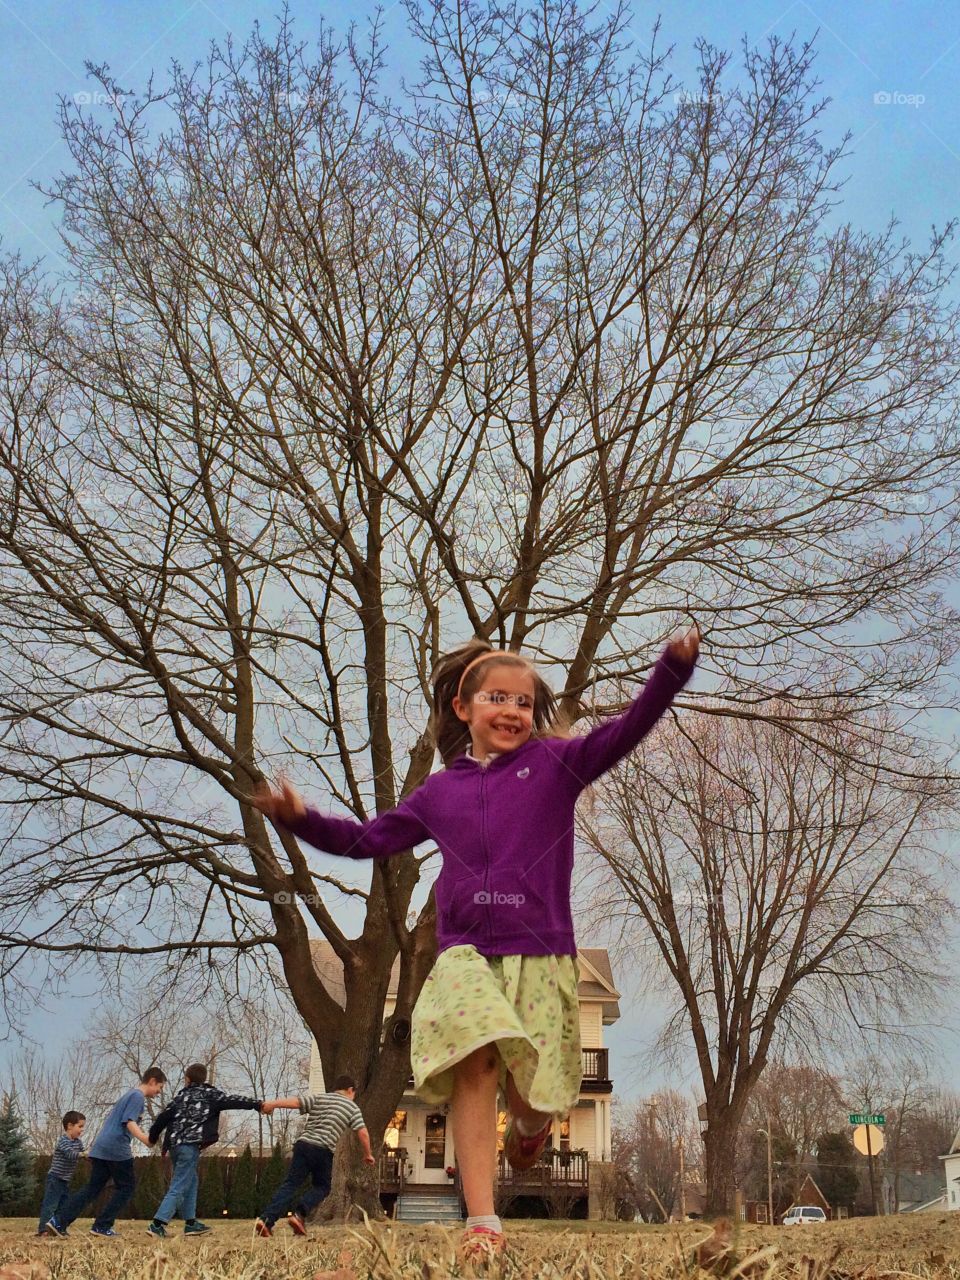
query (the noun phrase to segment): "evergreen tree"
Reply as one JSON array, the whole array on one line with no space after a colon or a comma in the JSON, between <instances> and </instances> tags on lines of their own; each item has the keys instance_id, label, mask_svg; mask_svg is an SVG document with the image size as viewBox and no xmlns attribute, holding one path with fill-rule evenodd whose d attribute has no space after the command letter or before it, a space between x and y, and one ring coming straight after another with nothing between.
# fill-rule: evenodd
<instances>
[{"instance_id":1,"label":"evergreen tree","mask_svg":"<svg viewBox=\"0 0 960 1280\"><path fill-rule=\"evenodd\" d=\"M286 1173L287 1161L281 1146L276 1144L269 1159L260 1169L260 1176L258 1188L258 1207L262 1208L272 1197L284 1179Z\"/></svg>"},{"instance_id":2,"label":"evergreen tree","mask_svg":"<svg viewBox=\"0 0 960 1280\"><path fill-rule=\"evenodd\" d=\"M7 1095L0 1111L0 1212L9 1215L25 1212L31 1201L35 1187L36 1179L33 1154L29 1151L21 1120L13 1096Z\"/></svg>"},{"instance_id":3,"label":"evergreen tree","mask_svg":"<svg viewBox=\"0 0 960 1280\"><path fill-rule=\"evenodd\" d=\"M259 1203L254 1162L249 1143L235 1164L228 1197L228 1206L231 1218L246 1219L256 1217L259 1209Z\"/></svg>"},{"instance_id":4,"label":"evergreen tree","mask_svg":"<svg viewBox=\"0 0 960 1280\"><path fill-rule=\"evenodd\" d=\"M200 1218L222 1218L226 1202L222 1160L215 1155L200 1160L200 1180L197 1211Z\"/></svg>"},{"instance_id":5,"label":"evergreen tree","mask_svg":"<svg viewBox=\"0 0 960 1280\"><path fill-rule=\"evenodd\" d=\"M843 1132L826 1132L820 1136L817 1145L817 1165L816 1182L832 1207L843 1206L850 1207L854 1202L859 1184L854 1147L848 1134Z\"/></svg>"},{"instance_id":6,"label":"evergreen tree","mask_svg":"<svg viewBox=\"0 0 960 1280\"><path fill-rule=\"evenodd\" d=\"M136 1191L128 1209L129 1216L140 1219L152 1219L165 1193L168 1181L163 1159L158 1153L148 1157L135 1159L135 1169L137 1176Z\"/></svg>"}]
</instances>

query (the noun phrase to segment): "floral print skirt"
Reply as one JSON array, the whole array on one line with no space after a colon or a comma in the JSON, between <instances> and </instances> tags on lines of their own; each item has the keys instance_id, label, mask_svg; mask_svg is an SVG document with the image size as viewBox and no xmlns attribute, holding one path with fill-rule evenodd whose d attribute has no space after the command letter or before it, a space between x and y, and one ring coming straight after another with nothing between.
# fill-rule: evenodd
<instances>
[{"instance_id":1,"label":"floral print skirt","mask_svg":"<svg viewBox=\"0 0 960 1280\"><path fill-rule=\"evenodd\" d=\"M500 1089L510 1072L522 1098L537 1111L561 1116L577 1104L582 1076L577 963L574 956L482 956L473 945L459 945L442 951L425 983L413 1013L411 1053L415 1091L430 1104L447 1103L453 1094L454 1066L483 1045L496 1044L500 1056Z\"/></svg>"}]
</instances>

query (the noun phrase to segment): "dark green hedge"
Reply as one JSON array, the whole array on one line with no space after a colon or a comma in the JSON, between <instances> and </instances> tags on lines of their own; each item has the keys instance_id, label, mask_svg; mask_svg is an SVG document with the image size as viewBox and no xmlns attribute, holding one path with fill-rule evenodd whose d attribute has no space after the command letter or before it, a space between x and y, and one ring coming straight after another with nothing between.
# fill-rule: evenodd
<instances>
[{"instance_id":1,"label":"dark green hedge","mask_svg":"<svg viewBox=\"0 0 960 1280\"><path fill-rule=\"evenodd\" d=\"M224 1217L252 1217L268 1201L285 1174L287 1158L278 1147L270 1157L254 1157L249 1147L238 1157L201 1155L198 1216L214 1219ZM170 1179L171 1167L169 1159L154 1154L134 1158L137 1187L133 1200L120 1218L152 1219ZM35 1159L35 1180L32 1198L11 1207L5 1217L32 1217L39 1213L50 1156ZM89 1179L89 1163L81 1158L70 1189L78 1188ZM87 1216L93 1217L93 1206L88 1206Z\"/></svg>"}]
</instances>

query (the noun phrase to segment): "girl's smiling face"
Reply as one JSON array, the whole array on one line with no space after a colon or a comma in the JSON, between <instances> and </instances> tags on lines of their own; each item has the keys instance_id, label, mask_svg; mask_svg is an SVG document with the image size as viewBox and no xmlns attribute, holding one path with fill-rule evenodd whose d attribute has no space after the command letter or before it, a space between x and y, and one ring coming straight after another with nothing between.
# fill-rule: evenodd
<instances>
[{"instance_id":1,"label":"girl's smiling face","mask_svg":"<svg viewBox=\"0 0 960 1280\"><path fill-rule=\"evenodd\" d=\"M485 665L481 686L466 699L454 698L453 707L457 716L469 726L472 742L472 755L483 762L491 753L502 753L518 748L528 741L532 732L535 692L533 675L529 670L514 664L499 664L491 660Z\"/></svg>"}]
</instances>

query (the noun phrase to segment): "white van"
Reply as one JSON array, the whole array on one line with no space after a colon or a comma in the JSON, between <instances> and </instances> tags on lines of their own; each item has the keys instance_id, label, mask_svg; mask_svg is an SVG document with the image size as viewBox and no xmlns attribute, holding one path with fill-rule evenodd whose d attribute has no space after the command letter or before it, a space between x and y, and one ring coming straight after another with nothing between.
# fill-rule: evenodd
<instances>
[{"instance_id":1,"label":"white van","mask_svg":"<svg viewBox=\"0 0 960 1280\"><path fill-rule=\"evenodd\" d=\"M826 1214L822 1208L815 1206L793 1206L783 1218L782 1225L786 1226L799 1225L808 1225L827 1221Z\"/></svg>"}]
</instances>

